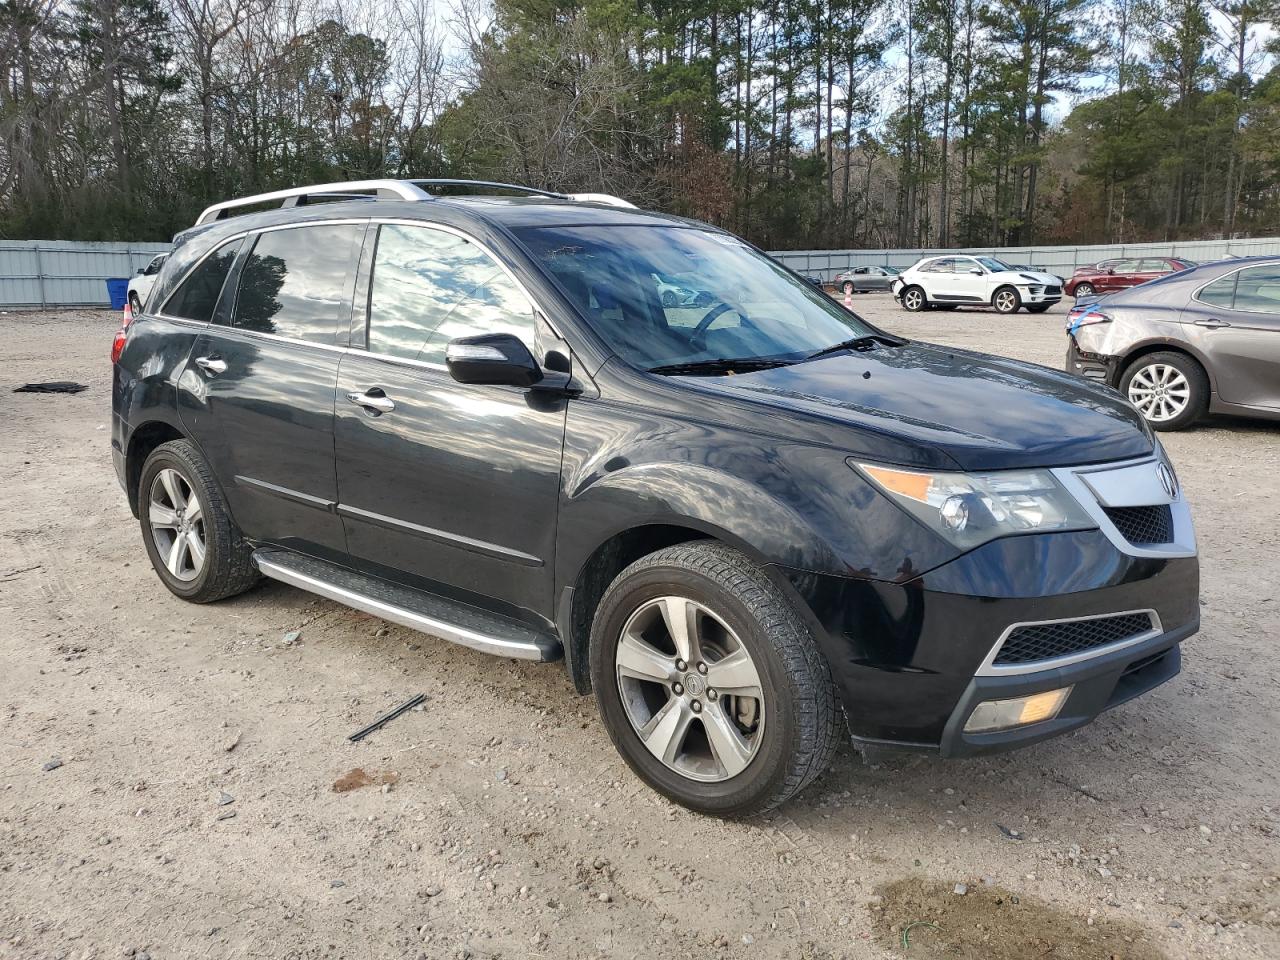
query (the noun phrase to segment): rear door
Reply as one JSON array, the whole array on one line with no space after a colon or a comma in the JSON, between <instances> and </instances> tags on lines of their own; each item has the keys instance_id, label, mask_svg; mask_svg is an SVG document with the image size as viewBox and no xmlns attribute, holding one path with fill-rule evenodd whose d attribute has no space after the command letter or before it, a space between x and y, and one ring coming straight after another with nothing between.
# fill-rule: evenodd
<instances>
[{"instance_id":1,"label":"rear door","mask_svg":"<svg viewBox=\"0 0 1280 960\"><path fill-rule=\"evenodd\" d=\"M337 490L334 457L333 407L338 367L349 332L355 265L364 231L363 221L293 225L248 236L214 322L195 343L184 378L182 420L212 465L239 526L250 539L279 544L328 559L346 560L344 528L335 512Z\"/></svg>"},{"instance_id":2,"label":"rear door","mask_svg":"<svg viewBox=\"0 0 1280 960\"><path fill-rule=\"evenodd\" d=\"M1266 409L1280 409L1280 266L1279 262L1247 267L1218 279L1199 290L1195 298L1184 312L1184 319L1200 329L1187 331L1211 365L1219 398L1227 402Z\"/></svg>"},{"instance_id":3,"label":"rear door","mask_svg":"<svg viewBox=\"0 0 1280 960\"><path fill-rule=\"evenodd\" d=\"M341 363L337 394L336 435L339 507L353 563L366 572L492 607L494 603L551 619L553 558L567 399L516 387L460 384L451 377L444 362L446 343L455 337L503 331L520 337L542 363L550 346L549 332L522 286L485 248L456 231L423 223L384 223L378 226L369 267L362 269L361 287L367 286L367 321L358 314L352 349Z\"/></svg>"}]
</instances>

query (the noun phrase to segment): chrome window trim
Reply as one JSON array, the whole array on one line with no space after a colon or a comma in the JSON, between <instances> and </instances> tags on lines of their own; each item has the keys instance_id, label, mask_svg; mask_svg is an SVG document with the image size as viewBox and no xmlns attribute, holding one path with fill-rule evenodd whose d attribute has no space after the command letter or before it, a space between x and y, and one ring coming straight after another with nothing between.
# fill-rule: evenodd
<instances>
[{"instance_id":1,"label":"chrome window trim","mask_svg":"<svg viewBox=\"0 0 1280 960\"><path fill-rule=\"evenodd\" d=\"M1137 645L1160 635L1164 632L1159 616L1154 609L1145 608L1045 620L1022 621L1010 624L1001 634L977 670L974 676L1012 676L1029 674L1076 664ZM993 662L1013 632L1022 627L1040 626L1089 621L1144 613L1150 617L1151 628L1128 638L1076 653L1048 659L1013 665L997 665Z\"/></svg>"},{"instance_id":2,"label":"chrome window trim","mask_svg":"<svg viewBox=\"0 0 1280 960\"><path fill-rule=\"evenodd\" d=\"M1170 508L1173 524L1173 539L1170 543L1138 545L1129 542L1112 522L1083 475L1107 472L1153 468L1165 458L1154 452L1147 456L1120 462L1052 468L1051 472L1089 515L1103 534L1120 552L1132 556L1166 559L1197 556L1197 544L1189 507L1180 484L1175 498L1163 500Z\"/></svg>"}]
</instances>

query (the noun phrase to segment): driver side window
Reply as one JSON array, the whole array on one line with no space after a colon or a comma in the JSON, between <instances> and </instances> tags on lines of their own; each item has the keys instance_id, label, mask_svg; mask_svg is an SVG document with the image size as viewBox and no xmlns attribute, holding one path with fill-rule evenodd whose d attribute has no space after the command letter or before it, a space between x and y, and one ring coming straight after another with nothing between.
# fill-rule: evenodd
<instances>
[{"instance_id":1,"label":"driver side window","mask_svg":"<svg viewBox=\"0 0 1280 960\"><path fill-rule=\"evenodd\" d=\"M465 238L426 226L383 224L379 228L371 278L367 347L369 352L444 365L446 344L453 338L489 333L512 333L535 352L536 319L532 304L497 262Z\"/></svg>"}]
</instances>

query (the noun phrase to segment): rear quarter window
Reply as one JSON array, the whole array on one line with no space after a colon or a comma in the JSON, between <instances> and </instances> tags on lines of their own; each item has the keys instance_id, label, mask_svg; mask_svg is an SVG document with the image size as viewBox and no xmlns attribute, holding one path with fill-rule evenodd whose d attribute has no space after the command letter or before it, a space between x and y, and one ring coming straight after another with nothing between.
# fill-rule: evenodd
<instances>
[{"instance_id":1,"label":"rear quarter window","mask_svg":"<svg viewBox=\"0 0 1280 960\"><path fill-rule=\"evenodd\" d=\"M236 238L218 247L192 270L168 299L161 311L164 315L206 323L211 321L220 295L243 238Z\"/></svg>"}]
</instances>

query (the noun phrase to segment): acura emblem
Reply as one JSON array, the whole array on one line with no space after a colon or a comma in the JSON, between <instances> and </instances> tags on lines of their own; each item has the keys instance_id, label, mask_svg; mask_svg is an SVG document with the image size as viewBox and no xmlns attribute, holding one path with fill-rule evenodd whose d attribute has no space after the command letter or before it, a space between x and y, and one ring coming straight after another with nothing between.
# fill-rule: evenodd
<instances>
[{"instance_id":1,"label":"acura emblem","mask_svg":"<svg viewBox=\"0 0 1280 960\"><path fill-rule=\"evenodd\" d=\"M1157 465L1156 472L1162 487L1170 500L1176 500L1178 491L1178 487L1176 478L1169 466L1162 462Z\"/></svg>"}]
</instances>

